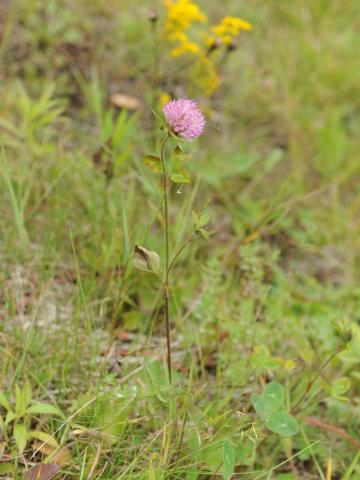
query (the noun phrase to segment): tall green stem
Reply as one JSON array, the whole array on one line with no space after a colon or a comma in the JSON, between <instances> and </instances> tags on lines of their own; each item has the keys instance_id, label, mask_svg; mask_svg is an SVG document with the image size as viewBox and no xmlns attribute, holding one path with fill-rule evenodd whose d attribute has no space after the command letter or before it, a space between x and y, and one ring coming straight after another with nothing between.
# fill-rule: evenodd
<instances>
[{"instance_id":1,"label":"tall green stem","mask_svg":"<svg viewBox=\"0 0 360 480\"><path fill-rule=\"evenodd\" d=\"M167 365L170 385L172 382L172 373L171 350L170 325L170 305L169 272L170 258L169 235L169 198L168 191L169 177L167 169L166 162L164 157L166 144L170 137L168 134L162 143L160 156L163 173L163 195L164 217L165 250L165 269L163 287L163 291L165 310L165 321L167 345Z\"/></svg>"}]
</instances>

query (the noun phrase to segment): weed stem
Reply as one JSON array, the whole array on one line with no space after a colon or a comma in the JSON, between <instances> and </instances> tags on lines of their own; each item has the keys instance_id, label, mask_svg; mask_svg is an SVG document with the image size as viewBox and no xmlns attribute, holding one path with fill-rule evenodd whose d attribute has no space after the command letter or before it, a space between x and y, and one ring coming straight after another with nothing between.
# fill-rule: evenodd
<instances>
[{"instance_id":1,"label":"weed stem","mask_svg":"<svg viewBox=\"0 0 360 480\"><path fill-rule=\"evenodd\" d=\"M165 158L165 146L170 137L168 134L162 143L160 156L163 173L163 195L164 217L165 250L165 269L163 286L163 290L165 309L165 322L167 346L167 365L170 385L172 382L172 373L171 350L170 325L170 307L169 303L170 299L169 280L170 249L169 246L169 209L168 186L169 178Z\"/></svg>"}]
</instances>

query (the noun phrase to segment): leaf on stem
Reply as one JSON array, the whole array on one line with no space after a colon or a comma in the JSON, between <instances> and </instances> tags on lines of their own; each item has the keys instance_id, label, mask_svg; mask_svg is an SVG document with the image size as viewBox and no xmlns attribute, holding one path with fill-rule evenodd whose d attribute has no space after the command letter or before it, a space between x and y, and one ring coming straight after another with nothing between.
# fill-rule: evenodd
<instances>
[{"instance_id":1,"label":"leaf on stem","mask_svg":"<svg viewBox=\"0 0 360 480\"><path fill-rule=\"evenodd\" d=\"M209 223L210 219L210 214L207 212L202 212L199 214L197 214L194 210L192 213L194 224L196 230L204 227Z\"/></svg>"},{"instance_id":2,"label":"leaf on stem","mask_svg":"<svg viewBox=\"0 0 360 480\"><path fill-rule=\"evenodd\" d=\"M192 157L193 156L187 153L186 153L181 149L180 145L177 145L174 149L172 155L172 163L175 168L178 168L184 165L190 161Z\"/></svg>"},{"instance_id":3,"label":"leaf on stem","mask_svg":"<svg viewBox=\"0 0 360 480\"><path fill-rule=\"evenodd\" d=\"M150 155L145 155L144 158L144 164L153 171L159 173L162 171L161 160L158 156Z\"/></svg>"},{"instance_id":4,"label":"leaf on stem","mask_svg":"<svg viewBox=\"0 0 360 480\"><path fill-rule=\"evenodd\" d=\"M195 233L199 234L205 238L205 239L209 239L209 234L205 228L204 228L208 223L210 220L210 214L206 212L202 212L198 215L194 210L192 213L194 224L194 229Z\"/></svg>"},{"instance_id":5,"label":"leaf on stem","mask_svg":"<svg viewBox=\"0 0 360 480\"><path fill-rule=\"evenodd\" d=\"M13 433L18 451L21 456L26 446L27 441L28 437L28 432L24 424L15 424Z\"/></svg>"},{"instance_id":6,"label":"leaf on stem","mask_svg":"<svg viewBox=\"0 0 360 480\"><path fill-rule=\"evenodd\" d=\"M171 169L170 174L170 180L175 183L190 183L191 181L191 177L189 171L182 167L175 167Z\"/></svg>"}]
</instances>

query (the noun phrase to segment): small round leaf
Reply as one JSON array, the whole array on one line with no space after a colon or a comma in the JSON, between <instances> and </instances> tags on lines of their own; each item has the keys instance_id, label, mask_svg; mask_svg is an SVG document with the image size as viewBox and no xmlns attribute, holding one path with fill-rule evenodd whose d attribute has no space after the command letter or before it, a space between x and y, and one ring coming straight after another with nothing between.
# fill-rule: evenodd
<instances>
[{"instance_id":1,"label":"small round leaf","mask_svg":"<svg viewBox=\"0 0 360 480\"><path fill-rule=\"evenodd\" d=\"M340 377L332 384L331 389L331 395L336 397L340 396L344 394L348 391L351 386L351 382L349 378L347 377Z\"/></svg>"},{"instance_id":2,"label":"small round leaf","mask_svg":"<svg viewBox=\"0 0 360 480\"><path fill-rule=\"evenodd\" d=\"M294 435L299 432L299 427L297 422L294 417L293 417L286 412L282 411L278 411L269 413L265 421L268 428L272 431L280 435L285 437L289 437Z\"/></svg>"}]
</instances>

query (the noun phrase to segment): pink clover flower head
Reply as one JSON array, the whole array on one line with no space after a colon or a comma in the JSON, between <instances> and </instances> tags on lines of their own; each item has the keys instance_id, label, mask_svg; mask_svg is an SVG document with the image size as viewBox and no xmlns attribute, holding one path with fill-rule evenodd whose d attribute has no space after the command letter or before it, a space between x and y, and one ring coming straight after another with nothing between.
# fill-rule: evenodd
<instances>
[{"instance_id":1,"label":"pink clover flower head","mask_svg":"<svg viewBox=\"0 0 360 480\"><path fill-rule=\"evenodd\" d=\"M185 140L190 141L194 140L203 133L205 126L205 117L201 111L196 101L184 98L181 98L177 100L172 100L163 107L163 111L169 128L175 135Z\"/></svg>"}]
</instances>

